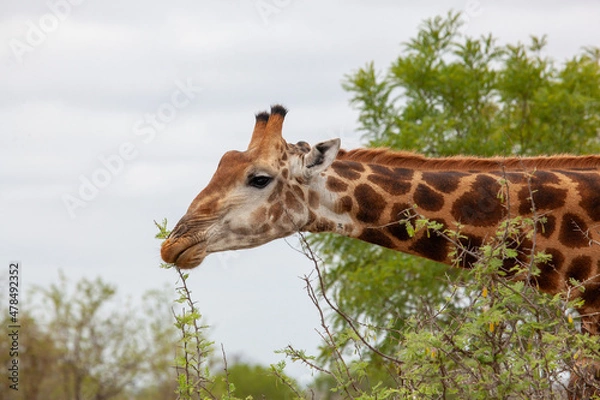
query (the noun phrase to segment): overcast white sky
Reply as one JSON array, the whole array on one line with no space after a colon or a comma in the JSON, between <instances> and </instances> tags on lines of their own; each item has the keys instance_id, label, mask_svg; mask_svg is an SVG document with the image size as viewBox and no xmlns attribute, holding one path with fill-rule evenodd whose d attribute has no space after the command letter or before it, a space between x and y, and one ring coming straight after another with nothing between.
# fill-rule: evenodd
<instances>
[{"instance_id":1,"label":"overcast white sky","mask_svg":"<svg viewBox=\"0 0 600 400\"><path fill-rule=\"evenodd\" d=\"M163 2L153 1L31 0L0 3L0 285L5 289L9 260L20 260L23 266L21 290L25 292L33 285L56 282L60 268L73 280L100 277L119 286L121 295L137 298L147 289L174 286L175 272L158 269L160 259L153 221L168 217L171 228L209 179L221 155L229 149L245 149L253 126L254 113L280 101L290 109L284 128L287 140L315 142L340 136L345 147L357 147L356 114L340 84L344 75L372 61L382 70L400 53L400 44L414 35L423 19L446 13L450 8L467 13L466 33L476 36L490 32L503 42L528 41L529 35L548 35L547 54L561 61L588 45L600 46L599 1L410 1L219 0ZM272 352L289 344L316 353L318 317L303 289L300 276L311 273L312 263L281 240L256 249L211 256L192 273L189 284L217 344L223 343L230 357L243 354L245 360L271 364L282 358ZM295 364L288 372L307 381L307 370ZM104 187L94 191L81 182L94 179ZM121 151L122 164L114 160Z\"/></svg>"}]
</instances>

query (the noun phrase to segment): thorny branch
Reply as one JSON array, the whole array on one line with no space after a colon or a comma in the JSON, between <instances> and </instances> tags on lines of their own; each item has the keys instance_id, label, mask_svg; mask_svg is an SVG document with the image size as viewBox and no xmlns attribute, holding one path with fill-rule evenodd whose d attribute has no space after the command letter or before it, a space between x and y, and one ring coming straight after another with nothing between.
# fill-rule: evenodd
<instances>
[{"instance_id":1,"label":"thorny branch","mask_svg":"<svg viewBox=\"0 0 600 400\"><path fill-rule=\"evenodd\" d=\"M185 363L184 370L187 383L192 382L191 387L199 392L202 391L212 399L216 400L216 398L206 386L208 380L204 376L200 367L207 356L205 348L202 343L201 331L202 327L198 325L198 319L196 317L199 313L186 282L187 278L180 268L175 267L182 285L175 289L181 292L189 310L189 314L193 315L192 330L191 336L194 341L193 348L189 350L187 338L191 337L186 327L189 323L181 323L182 339L182 346L184 354ZM184 316L186 312L184 309Z\"/></svg>"},{"instance_id":2,"label":"thorny branch","mask_svg":"<svg viewBox=\"0 0 600 400\"><path fill-rule=\"evenodd\" d=\"M326 286L319 265L318 259L312 250L303 233L299 233L303 246L307 252L307 256L314 264L323 298L331 309L336 313L342 317L363 344L374 353L389 361L396 363L400 363L400 360L383 353L371 345L360 332L356 326L354 320L338 308L329 298L326 293Z\"/></svg>"}]
</instances>

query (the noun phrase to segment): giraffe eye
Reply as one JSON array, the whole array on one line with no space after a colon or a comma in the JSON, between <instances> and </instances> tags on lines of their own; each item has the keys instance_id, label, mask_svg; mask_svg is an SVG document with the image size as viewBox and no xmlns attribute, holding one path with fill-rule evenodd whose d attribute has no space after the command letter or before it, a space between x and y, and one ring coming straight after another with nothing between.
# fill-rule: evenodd
<instances>
[{"instance_id":1,"label":"giraffe eye","mask_svg":"<svg viewBox=\"0 0 600 400\"><path fill-rule=\"evenodd\" d=\"M272 180L272 178L268 176L264 176L258 175L260 176L254 176L250 177L248 184L251 186L261 189L267 186Z\"/></svg>"}]
</instances>

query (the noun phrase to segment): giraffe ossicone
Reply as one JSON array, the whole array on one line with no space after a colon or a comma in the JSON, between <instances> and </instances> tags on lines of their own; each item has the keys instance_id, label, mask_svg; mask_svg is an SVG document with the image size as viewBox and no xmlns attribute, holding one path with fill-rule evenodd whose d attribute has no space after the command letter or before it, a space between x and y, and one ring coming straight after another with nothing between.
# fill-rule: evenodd
<instances>
[{"instance_id":1,"label":"giraffe ossicone","mask_svg":"<svg viewBox=\"0 0 600 400\"><path fill-rule=\"evenodd\" d=\"M474 261L473 251L494 238L501 223L513 217L536 217L532 228L535 238L528 237L527 232L511 244L519 256L505 261L503 268L507 271L536 252L544 252L552 258L537 266L541 272L530 280L544 292L557 293L572 288L573 281L579 282L585 290L576 291L585 301L580 313L584 316L584 329L591 333L600 333L600 156L552 156L521 158L494 157L490 158L464 157L428 158L414 153L377 149L341 150L338 138L311 146L304 142L289 144L282 138L282 126L287 110L276 104L270 111L257 114L251 140L246 151L230 151L224 155L207 187L198 194L161 248L162 259L181 268L195 268L209 253L253 247L299 232L333 232L447 264L457 264L454 253L458 244L463 250L459 265L468 268ZM411 235L403 221L411 218L411 213L416 213L448 230L460 226L460 235L454 243L443 234L421 231Z\"/></svg>"}]
</instances>

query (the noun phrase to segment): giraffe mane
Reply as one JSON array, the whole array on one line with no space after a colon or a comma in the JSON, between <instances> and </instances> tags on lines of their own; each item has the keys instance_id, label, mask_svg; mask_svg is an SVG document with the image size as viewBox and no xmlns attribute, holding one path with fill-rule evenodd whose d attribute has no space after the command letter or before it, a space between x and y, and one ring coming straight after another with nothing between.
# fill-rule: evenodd
<instances>
[{"instance_id":1,"label":"giraffe mane","mask_svg":"<svg viewBox=\"0 0 600 400\"><path fill-rule=\"evenodd\" d=\"M456 156L435 158L412 152L391 150L387 148L361 148L347 151L342 149L338 152L337 160L353 161L377 164L381 165L429 170L444 170L453 169L466 170L489 171L505 169L513 170L526 168L549 169L600 169L600 155L575 156L566 154L554 156L517 157L503 157L499 156L487 158L470 156Z\"/></svg>"}]
</instances>

